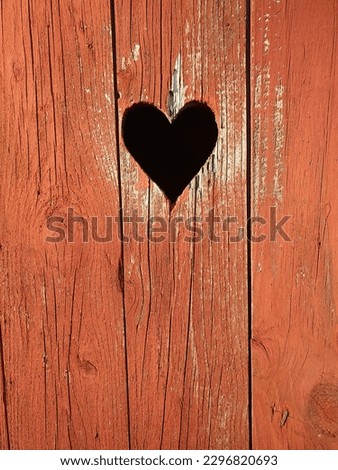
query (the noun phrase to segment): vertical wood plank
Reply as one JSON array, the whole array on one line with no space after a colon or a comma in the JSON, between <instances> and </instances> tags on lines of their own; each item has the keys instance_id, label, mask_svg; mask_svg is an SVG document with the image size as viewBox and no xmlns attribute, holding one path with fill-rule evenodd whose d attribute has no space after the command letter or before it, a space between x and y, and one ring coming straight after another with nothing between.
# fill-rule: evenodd
<instances>
[{"instance_id":1,"label":"vertical wood plank","mask_svg":"<svg viewBox=\"0 0 338 470\"><path fill-rule=\"evenodd\" d=\"M98 217L100 234L105 231L104 216L117 213L119 204L115 143L114 100L112 77L111 25L109 2L71 0L53 2L2 0L0 41L3 52L1 60L1 198L0 251L1 267L0 366L1 370L0 445L2 449L105 448L128 448L128 428L123 309L119 267L121 248L115 223L113 237L109 243L96 243L90 231L88 242L83 240L83 226L71 219L66 215L71 208L75 216L86 218L91 229L90 217ZM56 224L75 238L57 243L46 242L46 236L58 235L47 229L47 221L51 216L62 217L65 222Z\"/></svg>"},{"instance_id":2,"label":"vertical wood plank","mask_svg":"<svg viewBox=\"0 0 338 470\"><path fill-rule=\"evenodd\" d=\"M230 235L217 220L215 230L220 240L216 242L209 240L207 218L211 209L222 222L230 215L238 218L238 226L245 227L246 204L245 29L245 2L241 0L219 2L215 0L161 1L133 1L115 0L114 7L117 52L116 59L119 123L126 108L140 100L153 103L169 116L192 99L206 101L215 113L219 128L219 139L213 155L180 198L171 212L168 201L156 185L148 179L126 150L120 137L120 153L125 244L123 250L124 292L125 296L131 448L246 448L248 444L248 338L246 240L230 243ZM185 222L192 217L202 217L204 234L200 242L188 242ZM162 217L163 241L155 242L150 239L153 224L150 217ZM144 240L136 240L135 229Z\"/></svg>"},{"instance_id":3,"label":"vertical wood plank","mask_svg":"<svg viewBox=\"0 0 338 470\"><path fill-rule=\"evenodd\" d=\"M322 2L311 0L306 2L279 0L262 0L252 3L252 127L253 131L252 212L268 220L271 228L270 206L277 209L277 220L287 215L293 216L284 227L292 241L286 242L278 234L276 240L252 244L253 314L253 442L255 448L300 449L337 449L338 423L338 344L337 340L338 250L338 200L335 186L338 174L337 101L337 1L329 0Z\"/></svg>"}]
</instances>

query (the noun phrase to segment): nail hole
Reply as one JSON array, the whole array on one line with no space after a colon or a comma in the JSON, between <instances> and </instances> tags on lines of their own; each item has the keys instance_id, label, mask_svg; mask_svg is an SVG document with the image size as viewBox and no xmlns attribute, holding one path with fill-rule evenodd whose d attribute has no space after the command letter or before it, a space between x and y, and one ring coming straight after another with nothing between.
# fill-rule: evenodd
<instances>
[{"instance_id":1,"label":"nail hole","mask_svg":"<svg viewBox=\"0 0 338 470\"><path fill-rule=\"evenodd\" d=\"M171 123L162 111L151 104L142 102L133 105L125 111L122 124L122 136L127 149L145 172L163 191L170 201L174 203L192 179L199 171L213 151L217 140L218 130L213 111L207 104L197 101L191 101L181 109Z\"/></svg>"}]
</instances>

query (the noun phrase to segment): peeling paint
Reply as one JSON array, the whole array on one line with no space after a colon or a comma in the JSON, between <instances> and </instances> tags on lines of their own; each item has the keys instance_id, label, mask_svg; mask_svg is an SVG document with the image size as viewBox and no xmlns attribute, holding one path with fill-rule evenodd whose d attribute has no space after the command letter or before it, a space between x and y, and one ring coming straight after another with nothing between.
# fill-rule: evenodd
<instances>
[{"instance_id":1,"label":"peeling paint","mask_svg":"<svg viewBox=\"0 0 338 470\"><path fill-rule=\"evenodd\" d=\"M273 122L274 124L274 157L275 163L273 183L273 190L274 196L277 201L281 201L283 196L283 188L281 180L283 169L283 161L282 154L284 146L285 132L284 128L283 115L283 98L284 88L281 82L281 78L279 78L278 83L275 88L275 92L276 98L275 102Z\"/></svg>"},{"instance_id":2,"label":"peeling paint","mask_svg":"<svg viewBox=\"0 0 338 470\"><path fill-rule=\"evenodd\" d=\"M264 31L263 38L264 54L268 53L270 48L269 32L269 28L270 14L268 13L264 15Z\"/></svg>"},{"instance_id":3,"label":"peeling paint","mask_svg":"<svg viewBox=\"0 0 338 470\"><path fill-rule=\"evenodd\" d=\"M122 70L126 70L132 63L132 62L136 62L139 60L140 56L140 46L139 44L135 44L129 56L127 57L121 57L121 68Z\"/></svg>"},{"instance_id":4,"label":"peeling paint","mask_svg":"<svg viewBox=\"0 0 338 470\"><path fill-rule=\"evenodd\" d=\"M269 50L270 46L270 42L268 38L265 38L264 41L264 53L267 53Z\"/></svg>"},{"instance_id":5,"label":"peeling paint","mask_svg":"<svg viewBox=\"0 0 338 470\"><path fill-rule=\"evenodd\" d=\"M134 61L138 61L140 54L140 46L139 44L135 44L135 45L132 51L132 58Z\"/></svg>"},{"instance_id":6,"label":"peeling paint","mask_svg":"<svg viewBox=\"0 0 338 470\"><path fill-rule=\"evenodd\" d=\"M175 117L179 110L184 105L185 101L185 95L186 87L183 82L182 59L180 52L176 59L172 76L170 88L168 98L168 113L170 118Z\"/></svg>"},{"instance_id":7,"label":"peeling paint","mask_svg":"<svg viewBox=\"0 0 338 470\"><path fill-rule=\"evenodd\" d=\"M254 90L254 106L256 109L261 107L262 86L262 74L260 73L259 72L256 76Z\"/></svg>"},{"instance_id":8,"label":"peeling paint","mask_svg":"<svg viewBox=\"0 0 338 470\"><path fill-rule=\"evenodd\" d=\"M109 74L104 73L102 76L102 87L104 91L104 100L94 100L93 102L94 120L92 126L91 134L95 147L95 159L99 168L104 173L106 180L113 183L116 181L115 152L113 144L114 140L109 126L102 125L111 113L112 98L113 82L113 77Z\"/></svg>"},{"instance_id":9,"label":"peeling paint","mask_svg":"<svg viewBox=\"0 0 338 470\"><path fill-rule=\"evenodd\" d=\"M214 152L213 163L213 171L218 173L222 181L227 182L233 182L243 173L244 155L246 147L246 134L244 130L246 127L246 112L245 103L237 103L243 111L241 123L235 122L231 119L228 119L229 113L228 105L234 100L238 93L237 88L237 83L236 78L232 83L227 82L226 71L222 69L218 86L216 93L218 100L220 113L218 119L219 132L218 139ZM220 163L220 169L218 166Z\"/></svg>"},{"instance_id":10,"label":"peeling paint","mask_svg":"<svg viewBox=\"0 0 338 470\"><path fill-rule=\"evenodd\" d=\"M270 97L271 76L270 75L270 65L269 63L260 68L261 67L256 68L256 71L254 87L254 107L258 111L254 114L253 133L253 149L254 153L253 174L253 202L254 208L257 208L259 199L263 199L266 195L267 187L268 159L267 160L268 150L268 141L269 143L268 131L269 127L267 113L269 107Z\"/></svg>"}]
</instances>

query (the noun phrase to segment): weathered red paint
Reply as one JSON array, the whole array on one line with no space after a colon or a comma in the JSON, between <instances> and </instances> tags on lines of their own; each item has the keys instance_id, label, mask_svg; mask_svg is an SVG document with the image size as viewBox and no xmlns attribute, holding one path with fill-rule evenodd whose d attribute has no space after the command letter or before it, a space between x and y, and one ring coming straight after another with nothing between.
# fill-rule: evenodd
<instances>
[{"instance_id":1,"label":"weathered red paint","mask_svg":"<svg viewBox=\"0 0 338 470\"><path fill-rule=\"evenodd\" d=\"M115 31L111 29L110 2L68 0L64 2L6 1L1 2L1 42L4 52L1 64L3 106L1 120L2 187L1 268L1 365L0 448L203 448L246 447L248 443L248 359L247 355L246 242L228 246L228 234L223 235L220 243L211 244L206 235L201 243L186 243L182 229L177 229L177 242L119 242L115 222L112 243L83 242L80 220L63 222L75 226L74 242L47 243L44 238L52 233L45 227L49 216L64 217L72 210L75 217L96 217L103 231L105 214L118 218L120 205L126 217L135 211L146 221L139 228L146 235L149 216L162 216L168 225L175 217L206 216L212 206L220 217L234 212L243 221L245 213L245 2L221 3L215 1L189 2L115 2ZM206 101L216 113L221 135L213 157L171 210L167 200L128 155L119 135L122 115L127 105L147 99L172 116L186 101L193 99ZM130 236L131 226L124 222L123 236Z\"/></svg>"},{"instance_id":2,"label":"weathered red paint","mask_svg":"<svg viewBox=\"0 0 338 470\"><path fill-rule=\"evenodd\" d=\"M253 346L253 444L255 448L278 449L336 449L338 432L337 417L338 367L337 330L338 256L337 193L335 188L337 177L337 88L337 1L317 2L313 0L305 2L260 0L252 3L252 149L252 212L268 218L270 207L277 207L278 219L288 214L292 217L284 227L292 241L286 242L279 235L275 241L252 244Z\"/></svg>"},{"instance_id":3,"label":"weathered red paint","mask_svg":"<svg viewBox=\"0 0 338 470\"><path fill-rule=\"evenodd\" d=\"M132 448L242 448L248 446L248 363L246 243L228 244L229 234L222 232L219 243L210 243L207 232L200 243L189 243L183 239L187 233L182 224L177 224L177 240L172 244L168 238L160 243L125 243L123 254L130 408L131 444ZM172 210L163 193L151 182L121 145L122 205L127 216L135 209L144 220L158 215L173 227L175 218L187 219L194 216L206 218L211 208L219 218L234 214L243 222L246 208L245 31L245 2L200 1L126 2L120 0L116 2L117 86L120 97L118 105L120 121L125 108L138 101L149 101L171 116L185 103L194 99L207 102L215 113L220 132L215 154L181 196ZM126 223L125 234L130 235L131 229ZM141 224L145 236L148 226Z\"/></svg>"},{"instance_id":4,"label":"weathered red paint","mask_svg":"<svg viewBox=\"0 0 338 470\"><path fill-rule=\"evenodd\" d=\"M337 138L334 127L337 105L336 1L260 0L251 4L251 38L246 38L246 4L243 0L125 1L66 0L62 2L2 0L0 12L0 39L3 50L0 68L2 107L1 113L0 266L0 449L48 449L249 448L251 432L253 448L335 448L337 432L337 199L334 186L337 176ZM152 102L171 118L188 100L203 100L214 110L220 132L214 154L174 205L170 205L161 191L152 183L128 153L121 139L121 119L126 108L140 100ZM242 240L230 240L246 224L248 193L252 212L271 221L271 207L277 207L277 217L293 216L285 227L292 242L281 240L251 243L251 276L244 228ZM204 235L200 242L191 242L184 220L201 216ZM64 217L56 223L72 238L56 243L48 242L50 217ZM247 109L247 46L251 40L251 109ZM151 217L160 217L165 239L154 242ZM105 234L106 216L112 217L112 239L103 244L96 239ZM129 217L139 217L138 240ZM214 218L217 241L210 231L210 216ZM247 135L247 115L251 120L252 137ZM237 216L238 226L222 221ZM247 163L251 163L252 182L248 182ZM251 139L251 155L247 155L247 139ZM252 322L252 351L248 341ZM88 223L88 240L82 240Z\"/></svg>"}]
</instances>

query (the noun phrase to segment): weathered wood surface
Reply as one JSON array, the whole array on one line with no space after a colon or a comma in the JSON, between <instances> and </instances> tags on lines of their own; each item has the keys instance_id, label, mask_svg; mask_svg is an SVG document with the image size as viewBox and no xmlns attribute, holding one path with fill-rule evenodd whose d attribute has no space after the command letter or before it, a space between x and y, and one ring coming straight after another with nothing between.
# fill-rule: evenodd
<instances>
[{"instance_id":1,"label":"weathered wood surface","mask_svg":"<svg viewBox=\"0 0 338 470\"><path fill-rule=\"evenodd\" d=\"M197 244L185 241L184 223L177 223L177 241L148 242L150 216L162 216L167 224L177 217L207 217L209 209L214 208L216 217L237 216L242 224L246 213L245 25L245 5L244 1L124 2L67 0L62 2L3 0L1 4L1 97L1 316L0 445L2 449L45 448L242 448L248 447L248 358L246 241L230 244L228 232L220 232L220 242L209 243L206 222L203 240ZM117 129L126 107L140 100L149 100L171 115L190 99L206 100L216 113L220 134L215 153L172 210L160 190L151 183L126 152ZM145 218L139 227L146 240L120 243L114 221L112 242L98 243L91 237L83 244L81 223L75 222L75 241L46 242L48 218L65 216L65 231L73 223L66 217L68 210L92 223L95 216L104 233L104 215L119 217L120 206L124 217L135 215ZM131 236L132 225L125 220L122 235ZM110 6L116 30L111 27ZM170 107L167 100L171 89L173 93Z\"/></svg>"},{"instance_id":2,"label":"weathered wood surface","mask_svg":"<svg viewBox=\"0 0 338 470\"><path fill-rule=\"evenodd\" d=\"M48 3L35 0L2 0L0 9L1 81L0 147L1 151L0 226L0 449L249 448L251 431L253 448L335 448L338 434L337 306L337 197L333 187L337 176L337 96L336 1L260 0L251 4L251 43L246 42L246 4L243 0L129 1L68 0ZM141 100L153 103L172 118L188 100L205 100L214 111L219 128L218 143L211 158L172 208L161 191L151 182L127 152L120 133L124 109ZM292 217L284 227L291 241L279 238L251 244L251 266L248 260L246 239L231 240L246 223L248 183L252 216L265 217L270 223L260 229L268 235L271 224L271 207L276 207L277 220L288 214ZM58 243L45 241L53 232L45 225L52 216L65 218L56 224L69 238ZM246 46L251 48L251 110L246 107ZM247 156L247 114L251 114L251 155ZM187 230L193 216L203 234L201 241L191 240L202 233ZM214 238L207 220L212 208L215 217ZM251 183L247 176L248 157L251 161ZM252 329L252 351L249 355L250 320ZM251 267L251 288L248 292L248 271ZM88 240L82 239L88 222ZM109 240L99 242L95 232ZM250 430L250 399L253 426ZM261 232L256 224L252 234Z\"/></svg>"},{"instance_id":3,"label":"weathered wood surface","mask_svg":"<svg viewBox=\"0 0 338 470\"><path fill-rule=\"evenodd\" d=\"M126 318L131 447L136 448L244 448L248 446L248 359L246 241L229 244L229 234L216 228L220 237L219 242L209 242L207 223L203 223L204 237L200 242L190 243L184 239L189 235L183 224L190 217L207 217L209 210L213 208L217 217L236 216L243 224L246 210L245 30L245 1L173 1L127 2L119 0L115 3L116 31L116 56L119 122L125 109L137 101L148 101L153 103L169 115L175 114L184 103L194 99L206 101L215 113L219 128L219 140L214 154L172 209L162 193L144 174L126 151L121 141L120 150L123 212L127 218L135 209L144 222L139 225L145 242L132 240L130 224L124 224L124 235L131 238L123 250L124 289ZM163 217L166 225L171 225L176 241L170 242L168 234L160 244L147 241L147 221L151 217Z\"/></svg>"},{"instance_id":4,"label":"weathered wood surface","mask_svg":"<svg viewBox=\"0 0 338 470\"><path fill-rule=\"evenodd\" d=\"M311 1L260 0L251 2L252 64L252 212L268 219L270 207L277 207L277 219L287 215L293 216L284 227L291 239L289 243L277 236L276 242L252 243L253 347L253 446L257 448L336 449L338 436L338 344L337 340L338 268L338 202L336 183L338 174L337 93L337 1L329 0L323 2Z\"/></svg>"},{"instance_id":5,"label":"weathered wood surface","mask_svg":"<svg viewBox=\"0 0 338 470\"><path fill-rule=\"evenodd\" d=\"M128 425L124 333L123 300L119 278L121 245L116 236L111 243L82 242L80 223L75 224L75 242L47 243L45 237L53 234L46 229L46 220L53 215L65 217L69 208L74 208L75 215L85 217L97 216L101 224L105 214L116 214L119 208L113 95L110 10L108 2L80 1L51 2L4 0L1 4L1 43L3 50L1 62L1 352L0 448L24 449L57 448L128 448Z\"/></svg>"}]
</instances>

